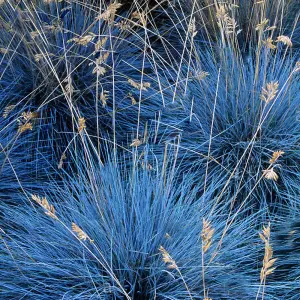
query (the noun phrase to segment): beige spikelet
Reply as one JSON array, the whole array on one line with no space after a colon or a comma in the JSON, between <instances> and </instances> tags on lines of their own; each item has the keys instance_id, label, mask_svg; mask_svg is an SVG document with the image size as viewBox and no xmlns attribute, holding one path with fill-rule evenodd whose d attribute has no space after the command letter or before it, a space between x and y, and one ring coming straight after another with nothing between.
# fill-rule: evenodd
<instances>
[{"instance_id":1,"label":"beige spikelet","mask_svg":"<svg viewBox=\"0 0 300 300\"><path fill-rule=\"evenodd\" d=\"M265 45L266 48L273 50L276 49L276 45L274 44L273 43L273 39L271 39L270 37L265 40L261 42Z\"/></svg>"},{"instance_id":2,"label":"beige spikelet","mask_svg":"<svg viewBox=\"0 0 300 300\"><path fill-rule=\"evenodd\" d=\"M211 225L210 222L203 219L203 226L201 234L202 244L203 253L205 253L210 247L212 242L212 238L214 233L214 230Z\"/></svg>"},{"instance_id":3,"label":"beige spikelet","mask_svg":"<svg viewBox=\"0 0 300 300\"><path fill-rule=\"evenodd\" d=\"M272 180L277 181L278 179L278 174L275 172L273 167L270 169L263 170L263 177L269 180Z\"/></svg>"},{"instance_id":4,"label":"beige spikelet","mask_svg":"<svg viewBox=\"0 0 300 300\"><path fill-rule=\"evenodd\" d=\"M34 129L33 128L33 126L31 122L28 122L24 124L20 124L18 128L18 133L20 133L20 134L26 131Z\"/></svg>"},{"instance_id":5,"label":"beige spikelet","mask_svg":"<svg viewBox=\"0 0 300 300\"><path fill-rule=\"evenodd\" d=\"M284 152L280 150L278 151L273 152L272 157L272 158L268 161L272 164L277 161L279 157L283 155L284 153Z\"/></svg>"},{"instance_id":6,"label":"beige spikelet","mask_svg":"<svg viewBox=\"0 0 300 300\"><path fill-rule=\"evenodd\" d=\"M32 200L36 202L45 209L45 214L54 219L58 220L58 216L57 218L55 210L54 206L49 204L48 200L44 197L42 198L36 195L31 195Z\"/></svg>"},{"instance_id":7,"label":"beige spikelet","mask_svg":"<svg viewBox=\"0 0 300 300\"><path fill-rule=\"evenodd\" d=\"M82 117L78 119L78 133L82 133L85 128L86 128L85 120L86 119Z\"/></svg>"},{"instance_id":8,"label":"beige spikelet","mask_svg":"<svg viewBox=\"0 0 300 300\"><path fill-rule=\"evenodd\" d=\"M5 107L3 113L3 118L7 118L8 116L15 107L15 105L9 105Z\"/></svg>"},{"instance_id":9,"label":"beige spikelet","mask_svg":"<svg viewBox=\"0 0 300 300\"><path fill-rule=\"evenodd\" d=\"M276 267L273 267L275 262L277 259L275 258L274 260L273 255L273 251L272 247L270 243L270 225L269 223L267 227L263 226L263 228L262 233L259 233L260 239L264 242L265 246L265 251L263 261L263 265L261 270L260 277L261 282L265 282L267 276L273 273Z\"/></svg>"},{"instance_id":10,"label":"beige spikelet","mask_svg":"<svg viewBox=\"0 0 300 300\"><path fill-rule=\"evenodd\" d=\"M276 43L281 42L285 45L289 47L292 47L292 43L291 39L287 36L281 35L282 36L278 36L276 42L278 42Z\"/></svg>"},{"instance_id":11,"label":"beige spikelet","mask_svg":"<svg viewBox=\"0 0 300 300\"><path fill-rule=\"evenodd\" d=\"M116 2L111 3L104 12L100 14L100 15L96 17L96 20L101 20L101 19L105 21L113 22L115 18L115 15L117 11L122 5L123 4L118 3L115 1Z\"/></svg>"},{"instance_id":12,"label":"beige spikelet","mask_svg":"<svg viewBox=\"0 0 300 300\"><path fill-rule=\"evenodd\" d=\"M140 139L136 138L137 139L133 139L132 143L129 145L132 147L137 147L143 144L143 143Z\"/></svg>"},{"instance_id":13,"label":"beige spikelet","mask_svg":"<svg viewBox=\"0 0 300 300\"><path fill-rule=\"evenodd\" d=\"M170 269L176 269L178 268L176 263L175 260L174 260L163 246L161 246L160 245L159 250L162 255L162 259L165 264L166 262L167 267Z\"/></svg>"},{"instance_id":14,"label":"beige spikelet","mask_svg":"<svg viewBox=\"0 0 300 300\"><path fill-rule=\"evenodd\" d=\"M95 241L91 239L90 238L78 225L76 225L73 221L72 224L72 231L76 233L76 234L79 239L84 241L89 240L90 243L92 243Z\"/></svg>"},{"instance_id":15,"label":"beige spikelet","mask_svg":"<svg viewBox=\"0 0 300 300\"><path fill-rule=\"evenodd\" d=\"M151 86L149 82L145 82L141 84L131 79L128 79L128 83L134 87L140 90L145 90L146 92L147 88L149 88Z\"/></svg>"},{"instance_id":16,"label":"beige spikelet","mask_svg":"<svg viewBox=\"0 0 300 300\"><path fill-rule=\"evenodd\" d=\"M278 88L279 84L277 80L277 82L273 82L273 81L267 84L265 88L262 88L262 93L261 91L260 99L268 103L274 99L278 91Z\"/></svg>"},{"instance_id":17,"label":"beige spikelet","mask_svg":"<svg viewBox=\"0 0 300 300\"><path fill-rule=\"evenodd\" d=\"M109 92L110 91L102 90L100 96L100 100L102 103L102 107L105 107L107 104L107 100Z\"/></svg>"}]
</instances>

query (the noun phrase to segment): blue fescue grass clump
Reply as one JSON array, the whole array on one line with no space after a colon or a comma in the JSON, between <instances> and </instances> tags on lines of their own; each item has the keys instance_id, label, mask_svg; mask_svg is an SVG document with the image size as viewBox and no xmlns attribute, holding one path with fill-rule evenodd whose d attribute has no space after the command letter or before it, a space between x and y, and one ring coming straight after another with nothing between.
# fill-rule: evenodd
<instances>
[{"instance_id":1,"label":"blue fescue grass clump","mask_svg":"<svg viewBox=\"0 0 300 300\"><path fill-rule=\"evenodd\" d=\"M161 113L160 139L155 135L154 140L172 145L178 152L178 158L182 172L193 169L201 179L203 191L210 183L220 182L219 187L216 191L219 201L224 197L223 203L229 207L234 203L252 206L255 210L269 206L270 210L277 209L284 203L295 207L299 193L299 135L300 125L299 121L300 101L298 90L299 84L299 73L295 58L281 51L277 53L270 53L268 49L263 49L258 61L254 51L243 58L238 54L227 48L218 48L220 52L209 50L199 49L197 60L188 66L185 62L173 103L169 104L169 111L165 110ZM269 102L262 100L263 91L269 83L278 83L276 94ZM279 177L278 181L266 179L263 175L263 170L274 168ZM280 150L285 153L273 164L269 162L274 152ZM214 51L218 53L218 58L214 56ZM174 81L176 74L169 80ZM180 142L173 138L177 135ZM155 145L153 151L158 151Z\"/></svg>"},{"instance_id":2,"label":"blue fescue grass clump","mask_svg":"<svg viewBox=\"0 0 300 300\"><path fill-rule=\"evenodd\" d=\"M274 258L276 258L276 268L267 283L266 291L267 299L290 299L295 300L299 298L300 288L299 289L300 283L299 281L300 271L299 257L300 253L300 233L299 210L295 211L285 211L286 215L275 222L273 222L271 239L271 243L274 251Z\"/></svg>"},{"instance_id":3,"label":"blue fescue grass clump","mask_svg":"<svg viewBox=\"0 0 300 300\"><path fill-rule=\"evenodd\" d=\"M256 232L250 229L253 220L234 222L221 241L225 224L220 217L213 217L209 220L209 195L198 200L206 205L195 204L196 190L191 187L191 178L178 185L171 176L162 177L160 172L135 167L130 169L121 168L113 162L102 167L95 165L87 169L79 166L77 176L69 176L61 189L53 184L53 188L46 196L49 205L54 205L57 218L45 213L45 209L32 200L28 205L13 208L1 203L1 209L4 215L1 219L0 228L5 224L5 230L1 232L1 272L0 293L1 297L7 299L27 297L37 299L45 298L50 299L64 298L73 299L151 299L187 299L191 296L195 299L203 299L202 252L201 234L203 217L207 219L215 230L212 237L212 244L204 255L204 267L206 292L215 299L233 299L251 298L255 296L256 290L252 285L259 273L255 268L255 258L252 246L249 242ZM162 253L158 249L162 245L176 263L177 268L170 268L163 261ZM86 234L86 240L72 228L73 222Z\"/></svg>"},{"instance_id":4,"label":"blue fescue grass clump","mask_svg":"<svg viewBox=\"0 0 300 300\"><path fill-rule=\"evenodd\" d=\"M198 1L189 6L187 1L175 1L140 7L138 0L128 6L112 1L0 1L0 298L7 299L225 299L299 299L299 226L298 217L300 189L300 98L299 94L300 68L297 39L299 35L297 9L299 1L260 1L254 4L248 1ZM259 281L264 251L270 250L258 235L262 222L271 221L271 241L276 268L263 280Z\"/></svg>"},{"instance_id":5,"label":"blue fescue grass clump","mask_svg":"<svg viewBox=\"0 0 300 300\"><path fill-rule=\"evenodd\" d=\"M27 103L36 106L38 111L45 107L60 118L57 130L73 132L77 129L79 116L85 118L92 134L98 137L107 135L112 139L117 137L119 142L128 142L129 137L135 130L141 119L148 119L149 111L144 111L137 103L154 93L163 92L159 85L158 70L174 57L168 52L178 53L154 25L153 17L149 14L146 26L140 21L142 14L134 16L134 6L128 11L122 10L122 6L117 6L117 13L113 14L112 19L97 19L109 6L104 3L90 5L82 3L53 2L37 1L21 1L13 4L3 3L1 13L2 22L1 31L1 88L7 89L6 104ZM129 80L133 80L136 85L130 84ZM100 69L97 74L97 64ZM160 48L167 49L162 52ZM146 83L146 87L140 84Z\"/></svg>"},{"instance_id":6,"label":"blue fescue grass clump","mask_svg":"<svg viewBox=\"0 0 300 300\"><path fill-rule=\"evenodd\" d=\"M34 110L30 107L12 106L5 106L6 102L0 104L0 172L1 176L0 187L0 200L3 201L17 204L16 197L17 193L24 194L31 193L35 191L42 191L46 188L49 177L53 173L53 168L52 164L55 157L53 153L53 141L49 133L51 133L51 124L54 121L43 117L43 111L38 114L33 114ZM26 129L27 124L32 127Z\"/></svg>"}]
</instances>

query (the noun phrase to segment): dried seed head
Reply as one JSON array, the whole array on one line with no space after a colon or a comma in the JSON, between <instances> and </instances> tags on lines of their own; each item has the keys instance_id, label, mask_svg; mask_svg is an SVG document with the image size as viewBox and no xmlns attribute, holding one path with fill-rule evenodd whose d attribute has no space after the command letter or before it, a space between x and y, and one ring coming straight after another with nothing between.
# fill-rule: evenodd
<instances>
[{"instance_id":1,"label":"dried seed head","mask_svg":"<svg viewBox=\"0 0 300 300\"><path fill-rule=\"evenodd\" d=\"M72 83L72 79L69 75L65 80L62 81L67 84L65 85L64 89L65 87L65 92L71 96L72 96L74 92L74 88Z\"/></svg>"},{"instance_id":2,"label":"dried seed head","mask_svg":"<svg viewBox=\"0 0 300 300\"><path fill-rule=\"evenodd\" d=\"M62 169L63 165L63 161L67 158L64 152L61 156L58 166L58 169Z\"/></svg>"},{"instance_id":3,"label":"dried seed head","mask_svg":"<svg viewBox=\"0 0 300 300\"><path fill-rule=\"evenodd\" d=\"M278 174L275 172L273 167L270 169L263 170L263 177L269 180L272 180L277 181L278 179Z\"/></svg>"},{"instance_id":4,"label":"dried seed head","mask_svg":"<svg viewBox=\"0 0 300 300\"><path fill-rule=\"evenodd\" d=\"M166 250L162 245L161 247L160 245L159 250L162 255L163 262L166 263L168 268L171 269L176 269L178 268L176 263L175 260L173 260L169 253Z\"/></svg>"},{"instance_id":5,"label":"dried seed head","mask_svg":"<svg viewBox=\"0 0 300 300\"><path fill-rule=\"evenodd\" d=\"M28 130L32 130L33 128L32 123L30 122L28 122L24 124L20 124L18 130L18 131L20 134Z\"/></svg>"},{"instance_id":6,"label":"dried seed head","mask_svg":"<svg viewBox=\"0 0 300 300\"><path fill-rule=\"evenodd\" d=\"M225 6L226 5L221 4L217 6L216 9L216 18L219 20L223 21L228 17L227 10Z\"/></svg>"},{"instance_id":7,"label":"dried seed head","mask_svg":"<svg viewBox=\"0 0 300 300\"><path fill-rule=\"evenodd\" d=\"M277 82L273 82L273 81L269 83L268 83L265 88L262 88L262 93L261 91L260 99L268 103L274 99L278 91L278 88L279 84L277 80Z\"/></svg>"},{"instance_id":8,"label":"dried seed head","mask_svg":"<svg viewBox=\"0 0 300 300\"><path fill-rule=\"evenodd\" d=\"M292 47L292 43L291 39L287 36L281 35L282 36L278 36L276 42L279 43L277 42L282 42L284 44L289 47Z\"/></svg>"},{"instance_id":9,"label":"dried seed head","mask_svg":"<svg viewBox=\"0 0 300 300\"><path fill-rule=\"evenodd\" d=\"M3 114L3 118L7 118L10 113L15 107L15 105L9 105L5 107L4 110Z\"/></svg>"},{"instance_id":10,"label":"dried seed head","mask_svg":"<svg viewBox=\"0 0 300 300\"><path fill-rule=\"evenodd\" d=\"M268 161L272 164L277 161L279 157L283 155L284 153L284 152L280 150L278 151L273 152L272 157L272 158Z\"/></svg>"},{"instance_id":11,"label":"dried seed head","mask_svg":"<svg viewBox=\"0 0 300 300\"><path fill-rule=\"evenodd\" d=\"M88 34L82 37L76 38L78 37L75 37L71 39L70 39L66 42L69 43L73 41L74 42L79 45L86 46L95 38L95 34L91 33Z\"/></svg>"},{"instance_id":12,"label":"dried seed head","mask_svg":"<svg viewBox=\"0 0 300 300\"><path fill-rule=\"evenodd\" d=\"M188 31L191 35L193 39L197 34L195 22L195 18L193 18L188 27Z\"/></svg>"},{"instance_id":13,"label":"dried seed head","mask_svg":"<svg viewBox=\"0 0 300 300\"><path fill-rule=\"evenodd\" d=\"M137 147L141 145L142 145L143 142L139 139L137 138L135 139L133 139L132 143L129 145L132 147Z\"/></svg>"},{"instance_id":14,"label":"dried seed head","mask_svg":"<svg viewBox=\"0 0 300 300\"><path fill-rule=\"evenodd\" d=\"M276 49L276 45L273 44L273 41L270 37L265 40L261 42L265 45L265 47L272 50Z\"/></svg>"},{"instance_id":15,"label":"dried seed head","mask_svg":"<svg viewBox=\"0 0 300 300\"><path fill-rule=\"evenodd\" d=\"M300 70L300 61L297 61L295 65L294 72L299 72Z\"/></svg>"},{"instance_id":16,"label":"dried seed head","mask_svg":"<svg viewBox=\"0 0 300 300\"><path fill-rule=\"evenodd\" d=\"M77 225L73 222L72 223L72 231L76 233L77 237L81 240L82 240L86 241L87 239L92 243L95 241L91 239L90 239L88 235Z\"/></svg>"},{"instance_id":17,"label":"dried seed head","mask_svg":"<svg viewBox=\"0 0 300 300\"><path fill-rule=\"evenodd\" d=\"M204 80L208 75L209 77L209 73L204 71L200 71L196 76L198 80L201 80L199 81Z\"/></svg>"},{"instance_id":18,"label":"dried seed head","mask_svg":"<svg viewBox=\"0 0 300 300\"><path fill-rule=\"evenodd\" d=\"M107 7L106 11L105 11L98 16L97 15L96 20L101 20L101 19L105 21L113 22L115 18L115 15L117 11L122 5L122 4L116 2L113 2Z\"/></svg>"},{"instance_id":19,"label":"dried seed head","mask_svg":"<svg viewBox=\"0 0 300 300\"><path fill-rule=\"evenodd\" d=\"M166 232L165 237L166 239L170 239L172 237L167 233Z\"/></svg>"},{"instance_id":20,"label":"dried seed head","mask_svg":"<svg viewBox=\"0 0 300 300\"><path fill-rule=\"evenodd\" d=\"M102 103L102 105L104 108L107 104L107 99L109 92L110 91L102 90L100 95L100 99Z\"/></svg>"},{"instance_id":21,"label":"dried seed head","mask_svg":"<svg viewBox=\"0 0 300 300\"><path fill-rule=\"evenodd\" d=\"M85 120L86 119L82 117L78 119L78 132L81 133L86 127Z\"/></svg>"},{"instance_id":22,"label":"dried seed head","mask_svg":"<svg viewBox=\"0 0 300 300\"><path fill-rule=\"evenodd\" d=\"M152 85L148 82L145 82L141 84L131 79L128 79L128 83L134 87L140 90L145 90L145 91Z\"/></svg>"},{"instance_id":23,"label":"dried seed head","mask_svg":"<svg viewBox=\"0 0 300 300\"><path fill-rule=\"evenodd\" d=\"M58 220L58 217L56 215L55 209L53 205L50 205L46 198L47 197L40 198L39 196L35 195L31 195L32 200L36 202L45 209L45 214L54 219Z\"/></svg>"},{"instance_id":24,"label":"dried seed head","mask_svg":"<svg viewBox=\"0 0 300 300\"><path fill-rule=\"evenodd\" d=\"M128 96L131 100L132 105L135 105L137 102L133 96L132 93L129 93Z\"/></svg>"},{"instance_id":25,"label":"dried seed head","mask_svg":"<svg viewBox=\"0 0 300 300\"><path fill-rule=\"evenodd\" d=\"M203 226L201 234L202 244L203 253L205 253L210 247L212 242L212 238L214 233L214 230L211 225L210 222L203 219Z\"/></svg>"},{"instance_id":26,"label":"dried seed head","mask_svg":"<svg viewBox=\"0 0 300 300\"><path fill-rule=\"evenodd\" d=\"M129 30L131 26L130 25L126 20L122 20L115 24L116 28L117 27L121 30L123 31L128 30Z\"/></svg>"},{"instance_id":27,"label":"dried seed head","mask_svg":"<svg viewBox=\"0 0 300 300\"><path fill-rule=\"evenodd\" d=\"M257 24L256 28L254 28L258 31L263 31L266 25L268 24L269 20L268 19L264 19L261 23Z\"/></svg>"},{"instance_id":28,"label":"dried seed head","mask_svg":"<svg viewBox=\"0 0 300 300\"><path fill-rule=\"evenodd\" d=\"M93 70L92 72L93 74L97 74L98 76L102 76L106 73L106 69L103 67L99 65L96 65Z\"/></svg>"},{"instance_id":29,"label":"dried seed head","mask_svg":"<svg viewBox=\"0 0 300 300\"><path fill-rule=\"evenodd\" d=\"M265 281L267 276L273 273L275 269L275 267L273 267L274 264L277 259L273 259L273 250L271 245L270 244L270 232L271 234L270 227L270 222L267 227L263 226L263 228L262 233L259 233L260 238L261 238L265 245L265 251L263 261L263 265L261 270L260 277L261 282Z\"/></svg>"},{"instance_id":30,"label":"dried seed head","mask_svg":"<svg viewBox=\"0 0 300 300\"><path fill-rule=\"evenodd\" d=\"M99 40L98 41L95 45L95 52L100 52L98 51L103 50L103 48L106 43L108 39L108 37L105 37Z\"/></svg>"},{"instance_id":31,"label":"dried seed head","mask_svg":"<svg viewBox=\"0 0 300 300\"><path fill-rule=\"evenodd\" d=\"M147 23L147 19L146 14L147 13L141 12L136 11L132 13L131 18L133 19L137 19L142 25L142 26L146 27Z\"/></svg>"},{"instance_id":32,"label":"dried seed head","mask_svg":"<svg viewBox=\"0 0 300 300\"><path fill-rule=\"evenodd\" d=\"M0 48L0 53L3 54L7 54L8 53L8 49L4 48ZM1 6L1 2L0 4Z\"/></svg>"},{"instance_id":33,"label":"dried seed head","mask_svg":"<svg viewBox=\"0 0 300 300\"><path fill-rule=\"evenodd\" d=\"M228 14L228 10L227 6L221 4L216 7L216 13L217 23L221 30L224 30L226 34L230 34L236 31L237 24L234 18L231 18Z\"/></svg>"}]
</instances>

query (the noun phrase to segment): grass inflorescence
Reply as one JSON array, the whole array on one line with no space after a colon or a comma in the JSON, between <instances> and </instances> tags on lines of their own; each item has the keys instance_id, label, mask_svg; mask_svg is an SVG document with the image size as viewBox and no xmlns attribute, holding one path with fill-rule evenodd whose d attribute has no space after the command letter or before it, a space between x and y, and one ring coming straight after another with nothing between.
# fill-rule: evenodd
<instances>
[{"instance_id":1,"label":"grass inflorescence","mask_svg":"<svg viewBox=\"0 0 300 300\"><path fill-rule=\"evenodd\" d=\"M1 0L0 5L0 283L0 299L200 299L299 299L299 251L300 143L300 77L299 26L300 6L297 0L286 1L206 0L171 1L63 0Z\"/></svg>"}]
</instances>

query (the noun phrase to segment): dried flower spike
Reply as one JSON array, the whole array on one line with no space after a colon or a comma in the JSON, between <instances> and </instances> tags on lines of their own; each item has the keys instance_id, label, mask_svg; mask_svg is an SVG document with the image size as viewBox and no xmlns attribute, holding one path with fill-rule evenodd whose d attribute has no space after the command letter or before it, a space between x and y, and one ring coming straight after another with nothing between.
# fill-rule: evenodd
<instances>
[{"instance_id":1,"label":"dried flower spike","mask_svg":"<svg viewBox=\"0 0 300 300\"><path fill-rule=\"evenodd\" d=\"M0 53L3 54L7 54L8 53L8 49L4 48L0 48ZM1 2L0 4L1 6Z\"/></svg>"},{"instance_id":2,"label":"dried flower spike","mask_svg":"<svg viewBox=\"0 0 300 300\"><path fill-rule=\"evenodd\" d=\"M265 27L268 23L269 21L268 19L264 19L261 23L257 24L256 29L255 27L256 31L263 31Z\"/></svg>"},{"instance_id":3,"label":"dried flower spike","mask_svg":"<svg viewBox=\"0 0 300 300\"><path fill-rule=\"evenodd\" d=\"M160 245L159 250L162 255L162 259L164 263L166 263L168 268L171 269L176 269L178 268L176 263L175 260L174 260L163 246L161 246Z\"/></svg>"},{"instance_id":4,"label":"dried flower spike","mask_svg":"<svg viewBox=\"0 0 300 300\"><path fill-rule=\"evenodd\" d=\"M95 45L95 52L100 52L98 51L102 50L108 39L108 37L105 37L99 40L98 41Z\"/></svg>"},{"instance_id":5,"label":"dried flower spike","mask_svg":"<svg viewBox=\"0 0 300 300\"><path fill-rule=\"evenodd\" d=\"M58 169L62 169L64 160L67 158L64 152L61 156L58 166Z\"/></svg>"},{"instance_id":6,"label":"dried flower spike","mask_svg":"<svg viewBox=\"0 0 300 300\"><path fill-rule=\"evenodd\" d=\"M59 218L56 215L54 206L49 204L49 203L46 198L47 197L40 198L39 196L35 195L31 195L32 200L34 200L36 202L45 209L45 214L51 217L52 218L57 220Z\"/></svg>"},{"instance_id":7,"label":"dried flower spike","mask_svg":"<svg viewBox=\"0 0 300 300\"><path fill-rule=\"evenodd\" d=\"M78 132L81 133L86 127L85 120L83 117L78 119L78 125L79 123L78 128Z\"/></svg>"},{"instance_id":8,"label":"dried flower spike","mask_svg":"<svg viewBox=\"0 0 300 300\"><path fill-rule=\"evenodd\" d=\"M278 91L278 85L279 87L278 81L276 82L271 81L273 82L268 83L265 88L262 88L262 93L261 91L260 99L268 103L274 99Z\"/></svg>"},{"instance_id":9,"label":"dried flower spike","mask_svg":"<svg viewBox=\"0 0 300 300\"><path fill-rule=\"evenodd\" d=\"M113 2L108 6L106 10L97 17L96 16L96 20L101 20L101 19L105 21L113 22L115 18L115 15L117 11L122 5L122 4L115 2Z\"/></svg>"},{"instance_id":10,"label":"dried flower spike","mask_svg":"<svg viewBox=\"0 0 300 300\"><path fill-rule=\"evenodd\" d=\"M212 238L214 233L214 230L211 225L210 222L203 219L203 226L201 234L202 244L203 253L205 253L210 247L212 242Z\"/></svg>"},{"instance_id":11,"label":"dried flower spike","mask_svg":"<svg viewBox=\"0 0 300 300\"><path fill-rule=\"evenodd\" d=\"M292 47L292 43L291 39L287 36L281 35L282 36L278 36L276 42L279 43L277 42L282 42L284 44L289 47Z\"/></svg>"},{"instance_id":12,"label":"dried flower spike","mask_svg":"<svg viewBox=\"0 0 300 300\"><path fill-rule=\"evenodd\" d=\"M300 61L297 61L295 65L294 72L299 72L300 70Z\"/></svg>"},{"instance_id":13,"label":"dried flower spike","mask_svg":"<svg viewBox=\"0 0 300 300\"><path fill-rule=\"evenodd\" d=\"M273 167L270 169L263 170L263 177L269 180L272 180L277 181L278 179L278 174L275 172Z\"/></svg>"},{"instance_id":14,"label":"dried flower spike","mask_svg":"<svg viewBox=\"0 0 300 300\"><path fill-rule=\"evenodd\" d=\"M130 147L137 147L141 145L142 145L143 142L139 139L137 138L135 139L133 139L132 144L131 142Z\"/></svg>"},{"instance_id":15,"label":"dried flower spike","mask_svg":"<svg viewBox=\"0 0 300 300\"><path fill-rule=\"evenodd\" d=\"M131 100L132 105L135 105L137 102L131 92L130 94L129 92L128 96Z\"/></svg>"},{"instance_id":16,"label":"dried flower spike","mask_svg":"<svg viewBox=\"0 0 300 300\"><path fill-rule=\"evenodd\" d=\"M33 128L32 124L31 122L27 122L29 123L21 124L19 126L18 131L20 134L28 130L32 130Z\"/></svg>"},{"instance_id":17,"label":"dried flower spike","mask_svg":"<svg viewBox=\"0 0 300 300\"><path fill-rule=\"evenodd\" d=\"M197 34L198 32L196 31L195 18L193 18L193 19L189 25L188 27L188 31L191 35L193 39Z\"/></svg>"},{"instance_id":18,"label":"dried flower spike","mask_svg":"<svg viewBox=\"0 0 300 300\"><path fill-rule=\"evenodd\" d=\"M128 79L128 83L134 87L140 90L145 90L145 91L152 85L148 82L145 82L141 84L131 79Z\"/></svg>"},{"instance_id":19,"label":"dried flower spike","mask_svg":"<svg viewBox=\"0 0 300 300\"><path fill-rule=\"evenodd\" d=\"M276 45L273 44L273 39L271 39L270 37L265 40L261 42L265 45L266 48L273 50L276 49Z\"/></svg>"},{"instance_id":20,"label":"dried flower spike","mask_svg":"<svg viewBox=\"0 0 300 300\"><path fill-rule=\"evenodd\" d=\"M278 160L278 158L284 154L284 152L280 150L281 151L275 151L272 156L272 158L268 161L272 164Z\"/></svg>"},{"instance_id":21,"label":"dried flower spike","mask_svg":"<svg viewBox=\"0 0 300 300\"><path fill-rule=\"evenodd\" d=\"M3 118L7 118L10 113L15 107L15 105L9 105L5 107L4 110L3 114Z\"/></svg>"},{"instance_id":22,"label":"dried flower spike","mask_svg":"<svg viewBox=\"0 0 300 300\"><path fill-rule=\"evenodd\" d=\"M72 231L76 233L78 238L81 240L87 241L86 240L88 239L91 244L92 242L93 244L94 240L90 239L88 235L77 225L73 222L72 223Z\"/></svg>"},{"instance_id":23,"label":"dried flower spike","mask_svg":"<svg viewBox=\"0 0 300 300\"><path fill-rule=\"evenodd\" d=\"M204 80L208 75L209 77L209 73L204 71L200 71L196 76L198 80L201 80L199 81Z\"/></svg>"},{"instance_id":24,"label":"dried flower spike","mask_svg":"<svg viewBox=\"0 0 300 300\"><path fill-rule=\"evenodd\" d=\"M271 245L270 244L270 223L267 227L263 226L263 228L262 233L259 233L260 238L261 238L265 245L265 251L264 255L263 264L260 275L260 278L261 282L265 282L267 276L273 273L275 269L275 267L273 267L274 264L277 259L273 259L273 250Z\"/></svg>"},{"instance_id":25,"label":"dried flower spike","mask_svg":"<svg viewBox=\"0 0 300 300\"><path fill-rule=\"evenodd\" d=\"M100 101L102 102L102 106L105 107L107 104L107 100L109 92L110 91L102 90L100 96Z\"/></svg>"},{"instance_id":26,"label":"dried flower spike","mask_svg":"<svg viewBox=\"0 0 300 300\"><path fill-rule=\"evenodd\" d=\"M95 34L91 33L89 34L88 34L82 37L76 38L78 37L73 38L68 40L67 43L69 43L73 41L77 44L79 45L86 46L95 38Z\"/></svg>"}]
</instances>

